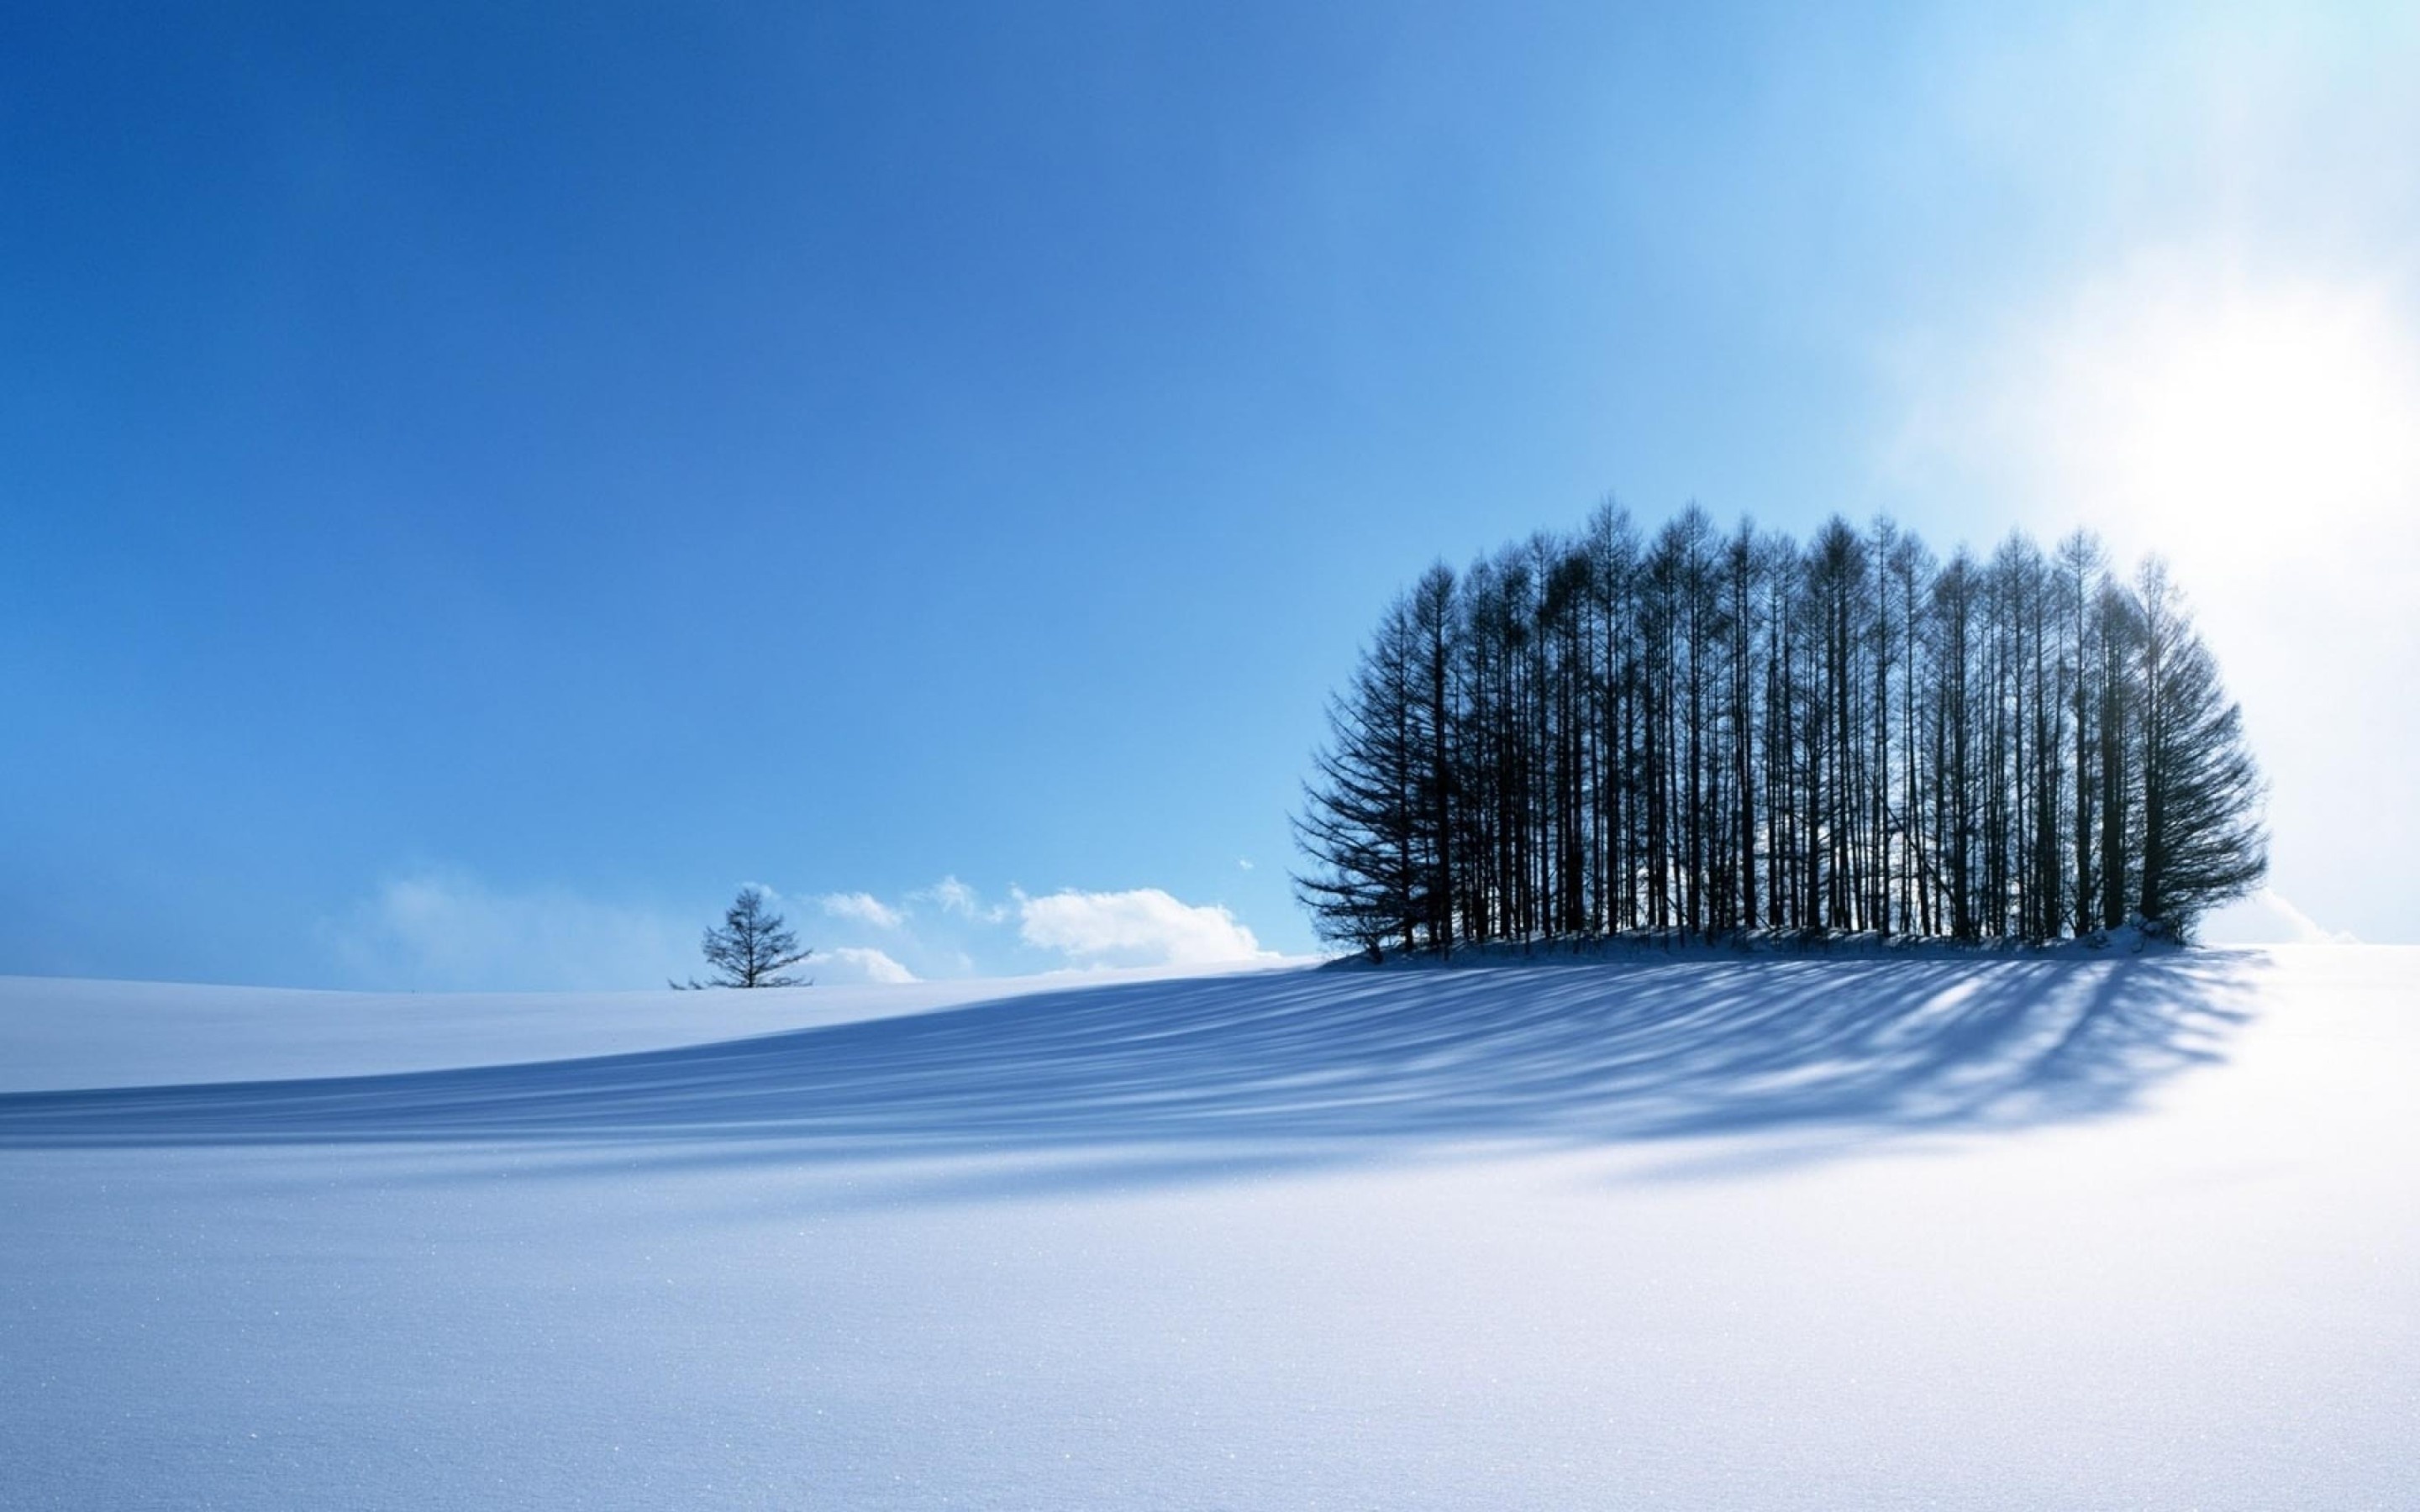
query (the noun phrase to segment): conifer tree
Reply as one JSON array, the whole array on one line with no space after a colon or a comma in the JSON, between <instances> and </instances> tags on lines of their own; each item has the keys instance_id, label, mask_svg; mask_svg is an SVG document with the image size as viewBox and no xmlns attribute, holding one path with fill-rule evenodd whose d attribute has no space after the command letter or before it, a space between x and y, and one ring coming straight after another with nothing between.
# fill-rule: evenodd
<instances>
[{"instance_id":1,"label":"conifer tree","mask_svg":"<svg viewBox=\"0 0 2420 1512\"><path fill-rule=\"evenodd\" d=\"M761 988L802 985L804 980L782 974L789 967L804 962L814 952L800 947L781 915L770 910L760 887L743 887L726 912L722 926L706 930L702 940L702 951L716 974L708 985L735 988Z\"/></svg>"}]
</instances>

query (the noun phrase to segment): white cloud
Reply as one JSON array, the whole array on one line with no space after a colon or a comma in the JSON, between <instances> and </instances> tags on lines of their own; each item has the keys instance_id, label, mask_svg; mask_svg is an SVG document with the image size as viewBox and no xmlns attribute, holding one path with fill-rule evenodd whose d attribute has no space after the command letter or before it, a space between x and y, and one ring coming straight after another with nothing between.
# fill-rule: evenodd
<instances>
[{"instance_id":1,"label":"white cloud","mask_svg":"<svg viewBox=\"0 0 2420 1512\"><path fill-rule=\"evenodd\" d=\"M913 982L920 980L905 966L878 949L856 947L838 947L827 952L819 952L809 964L817 979L836 981L894 984Z\"/></svg>"},{"instance_id":2,"label":"white cloud","mask_svg":"<svg viewBox=\"0 0 2420 1512\"><path fill-rule=\"evenodd\" d=\"M1008 917L1008 909L1002 905L985 905L978 891L953 875L947 875L932 886L909 894L910 899L934 903L946 913L980 922L996 923L1004 921Z\"/></svg>"},{"instance_id":3,"label":"white cloud","mask_svg":"<svg viewBox=\"0 0 2420 1512\"><path fill-rule=\"evenodd\" d=\"M556 888L504 893L460 872L437 870L390 880L344 918L323 923L322 935L340 966L364 987L416 990L606 990L652 987L695 964L699 926L643 907L602 903Z\"/></svg>"},{"instance_id":4,"label":"white cloud","mask_svg":"<svg viewBox=\"0 0 2420 1512\"><path fill-rule=\"evenodd\" d=\"M1038 898L1019 895L1020 935L1028 944L1060 952L1078 964L1137 965L1192 965L1266 959L1253 934L1222 905L1187 905L1161 889L1144 888L1115 892L1063 891Z\"/></svg>"},{"instance_id":5,"label":"white cloud","mask_svg":"<svg viewBox=\"0 0 2420 1512\"><path fill-rule=\"evenodd\" d=\"M720 903L693 917L590 898L561 888L501 890L464 872L439 867L391 878L344 915L321 922L320 935L346 980L365 988L433 991L594 990L642 989L699 974L698 935L720 918ZM1093 892L1069 889L1038 898L1013 887L996 903L954 876L910 896L955 920L954 931L925 914L921 920L861 891L792 900L759 883L744 883L787 913L805 905L822 911L845 941L853 926L887 930L881 946L801 940L818 947L800 972L825 983L896 983L1014 969L1010 940L1047 951L1073 966L1200 966L1275 959L1225 906L1188 904L1157 888Z\"/></svg>"},{"instance_id":6,"label":"white cloud","mask_svg":"<svg viewBox=\"0 0 2420 1512\"><path fill-rule=\"evenodd\" d=\"M900 911L883 903L869 893L860 891L851 893L834 893L823 895L819 901L823 912L830 917L860 922L886 930L896 930L905 920Z\"/></svg>"}]
</instances>

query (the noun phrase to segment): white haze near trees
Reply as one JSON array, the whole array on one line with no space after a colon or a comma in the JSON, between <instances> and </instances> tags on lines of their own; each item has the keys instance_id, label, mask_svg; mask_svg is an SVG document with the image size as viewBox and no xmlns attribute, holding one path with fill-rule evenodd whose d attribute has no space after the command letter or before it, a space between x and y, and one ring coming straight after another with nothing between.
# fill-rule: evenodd
<instances>
[{"instance_id":1,"label":"white haze near trees","mask_svg":"<svg viewBox=\"0 0 2420 1512\"><path fill-rule=\"evenodd\" d=\"M2410 940L2420 923L2401 859L2420 843L2420 813L2401 764L2420 736L2420 702L2375 696L2420 678L2420 287L2407 223L2368 240L2354 228L2410 212L2409 186L2391 165L2325 143L2401 139L2420 126L2420 96L2336 89L2289 43L2172 61L2179 79L2216 69L2240 85L2190 96L2194 103L2257 97L2264 105L2184 132L2196 150L2149 177L2228 183L2225 212L2179 219L2123 186L2096 182L2120 171L2097 143L2073 142L2054 157L2061 193L2102 192L2127 208L2124 250L2013 299L1894 330L1878 358L1900 407L1874 443L1875 492L1916 515L1927 501L1963 500L1944 523L1966 530L1990 517L2020 520L2046 535L2090 518L2123 557L2157 550L2169 558L2245 711L2246 731L2269 776L2273 887L2325 933ZM2045 66L2071 79L2107 73L2108 59L2068 54L1994 62L1998 79L1959 80L1960 89L2008 90L2010 77ZM2212 937L2299 938L2284 912L2264 906L2234 909L2213 920ZM2062 129L2026 112L2024 134Z\"/></svg>"}]
</instances>

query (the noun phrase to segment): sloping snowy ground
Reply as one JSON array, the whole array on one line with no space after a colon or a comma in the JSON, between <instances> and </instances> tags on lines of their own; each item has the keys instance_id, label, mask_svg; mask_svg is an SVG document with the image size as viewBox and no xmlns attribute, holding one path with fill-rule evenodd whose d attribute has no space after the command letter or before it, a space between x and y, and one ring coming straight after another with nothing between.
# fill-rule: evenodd
<instances>
[{"instance_id":1,"label":"sloping snowy ground","mask_svg":"<svg viewBox=\"0 0 2420 1512\"><path fill-rule=\"evenodd\" d=\"M940 989L869 989L793 1005L715 997L377 999L99 984L0 983L0 1503L9 1506L2413 1506L2420 1494L2420 950L2318 947L2080 960L1714 960L1260 975L1055 989L953 1008ZM683 1024L756 1037L680 1044ZM38 1022L72 998L78 1028Z\"/></svg>"},{"instance_id":2,"label":"sloping snowy ground","mask_svg":"<svg viewBox=\"0 0 2420 1512\"><path fill-rule=\"evenodd\" d=\"M380 994L0 976L0 1092L102 1086L330 1076L521 1062L660 1048L890 1016L1083 984L1135 984L1176 976L1170 968L1100 968L1007 979L699 992Z\"/></svg>"}]
</instances>

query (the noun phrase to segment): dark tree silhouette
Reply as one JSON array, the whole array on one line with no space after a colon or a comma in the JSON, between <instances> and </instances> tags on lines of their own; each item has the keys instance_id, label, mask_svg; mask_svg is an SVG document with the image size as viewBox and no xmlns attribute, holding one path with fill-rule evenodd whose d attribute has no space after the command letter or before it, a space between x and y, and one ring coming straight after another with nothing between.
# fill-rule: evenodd
<instances>
[{"instance_id":1,"label":"dark tree silhouette","mask_svg":"<svg viewBox=\"0 0 2420 1512\"><path fill-rule=\"evenodd\" d=\"M2156 563L2130 584L2113 575L2096 540L2077 532L2052 557L2017 532L1983 560L1961 548L1944 562L1887 519L1862 532L1836 516L1805 548L1745 523L1727 536L1695 505L1650 534L1609 501L1571 539L1541 533L1455 574L1440 564L1391 606L1331 715L1295 832L1311 862L1295 888L1323 934L1373 953L1645 931L1712 937L1748 929L2040 941L2144 921L2183 937L2211 907L2255 887L2265 870L2260 780L2208 651Z\"/></svg>"},{"instance_id":2,"label":"dark tree silhouette","mask_svg":"<svg viewBox=\"0 0 2420 1512\"><path fill-rule=\"evenodd\" d=\"M1343 697L1329 708L1330 743L1315 756L1313 800L1295 824L1297 842L1315 863L1312 870L1295 878L1295 892L1326 938L1347 940L1377 959L1394 936L1407 949L1417 945L1418 885L1435 869L1425 866L1418 840L1422 810L1415 795L1418 758L1412 726L1417 693L1412 684L1414 643L1411 600L1403 598L1390 609Z\"/></svg>"},{"instance_id":3,"label":"dark tree silhouette","mask_svg":"<svg viewBox=\"0 0 2420 1512\"><path fill-rule=\"evenodd\" d=\"M2137 579L2142 626L2142 748L2144 806L2139 914L2186 934L2211 906L2242 895L2258 884L2266 866L2266 836L2256 815L2264 786L2242 734L2241 706L2226 699L2212 657L2192 626L2162 562L2147 561Z\"/></svg>"},{"instance_id":4,"label":"dark tree silhouette","mask_svg":"<svg viewBox=\"0 0 2420 1512\"><path fill-rule=\"evenodd\" d=\"M737 988L759 988L802 985L802 979L783 975L787 968L807 960L813 950L801 948L781 916L768 908L761 889L744 887L725 913L723 926L707 930L703 936L702 951L716 974L707 985Z\"/></svg>"}]
</instances>

